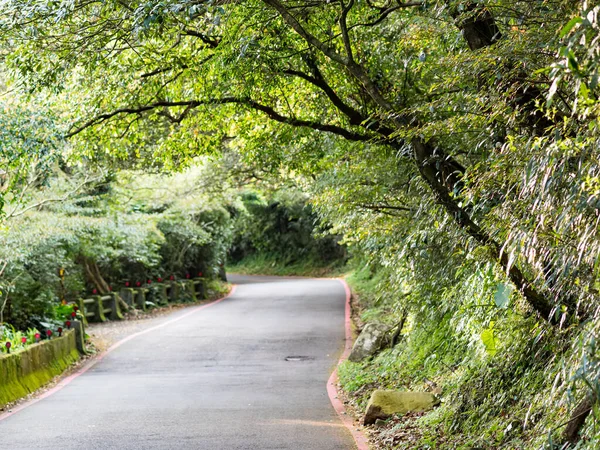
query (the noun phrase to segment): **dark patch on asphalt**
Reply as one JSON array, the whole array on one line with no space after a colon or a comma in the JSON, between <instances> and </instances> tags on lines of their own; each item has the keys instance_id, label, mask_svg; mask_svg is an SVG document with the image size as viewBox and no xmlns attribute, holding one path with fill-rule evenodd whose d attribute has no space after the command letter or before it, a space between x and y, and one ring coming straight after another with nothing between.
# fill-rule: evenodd
<instances>
[{"instance_id":1,"label":"dark patch on asphalt","mask_svg":"<svg viewBox=\"0 0 600 450\"><path fill-rule=\"evenodd\" d=\"M315 359L314 357L306 356L288 356L284 359L287 361L292 362L297 362L313 360Z\"/></svg>"}]
</instances>

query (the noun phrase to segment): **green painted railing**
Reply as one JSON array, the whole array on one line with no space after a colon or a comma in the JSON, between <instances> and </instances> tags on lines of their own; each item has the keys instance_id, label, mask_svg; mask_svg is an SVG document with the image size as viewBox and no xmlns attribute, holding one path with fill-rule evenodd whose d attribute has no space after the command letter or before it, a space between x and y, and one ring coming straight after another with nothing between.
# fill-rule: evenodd
<instances>
[{"instance_id":1,"label":"green painted railing","mask_svg":"<svg viewBox=\"0 0 600 450\"><path fill-rule=\"evenodd\" d=\"M122 298L125 303L131 307L144 311L151 305L163 306L173 303L195 302L206 298L206 285L204 277L186 280L165 282L133 288L129 287L122 288L118 293L112 293L103 296L97 295L80 299L78 305L85 322L104 322L108 320L119 320L123 319L118 296Z\"/></svg>"}]
</instances>

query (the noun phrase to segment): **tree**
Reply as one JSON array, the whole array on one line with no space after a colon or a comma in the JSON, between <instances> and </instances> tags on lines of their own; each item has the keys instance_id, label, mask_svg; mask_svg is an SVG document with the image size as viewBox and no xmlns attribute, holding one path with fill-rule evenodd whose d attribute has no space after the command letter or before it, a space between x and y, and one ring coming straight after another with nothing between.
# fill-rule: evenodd
<instances>
[{"instance_id":1,"label":"tree","mask_svg":"<svg viewBox=\"0 0 600 450\"><path fill-rule=\"evenodd\" d=\"M419 177L423 189L414 189L407 212L432 196L463 232L489 251L536 312L549 321L560 321L560 312L574 313L577 304L566 288L577 275L555 259L556 244L539 245L535 233L537 218L521 211L515 225L495 216L519 185L525 157L509 179L497 173L509 159L503 152L516 142L522 146L532 134L543 140L559 131L566 103L556 104L553 111L543 111L544 94L552 82L540 70L553 62L551 51L557 44L555 26L539 27L539 23L559 23L574 10L570 2L526 2L522 4L458 1L433 3L343 0L328 2L303 2L272 0L241 2L106 2L102 3L74 2L68 7L43 1L13 0L3 5L1 26L11 38L23 43L5 57L27 88L68 87L60 96L76 120L68 135L89 155L110 151L120 157L143 156L176 163L235 139L249 157L315 174L327 147L340 147L351 153L372 146L384 155L395 155L399 185ZM524 255L512 236L519 230L535 251Z\"/></svg>"},{"instance_id":2,"label":"tree","mask_svg":"<svg viewBox=\"0 0 600 450\"><path fill-rule=\"evenodd\" d=\"M23 98L16 97L12 98L4 94L4 98L0 99L0 214L5 215L8 211L2 211L6 201L12 202L15 207L9 211L7 215L15 215L20 202L32 187L42 185L47 177L49 168L56 163L63 145L63 131L50 110L42 104L23 105Z\"/></svg>"}]
</instances>

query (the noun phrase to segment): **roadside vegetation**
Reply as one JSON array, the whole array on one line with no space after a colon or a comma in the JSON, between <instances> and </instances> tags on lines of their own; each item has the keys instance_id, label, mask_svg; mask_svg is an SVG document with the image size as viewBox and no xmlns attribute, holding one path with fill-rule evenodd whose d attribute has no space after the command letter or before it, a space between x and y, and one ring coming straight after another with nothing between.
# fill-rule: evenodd
<instances>
[{"instance_id":1,"label":"roadside vegetation","mask_svg":"<svg viewBox=\"0 0 600 450\"><path fill-rule=\"evenodd\" d=\"M320 226L319 219L309 202L309 198L297 188L280 188L274 191L244 191L240 197L242 209L238 213L234 225L234 236L228 254L229 271L247 274L282 275L317 276L331 276L344 273L347 256L346 248L339 244L341 237L328 232L327 228Z\"/></svg>"},{"instance_id":2,"label":"roadside vegetation","mask_svg":"<svg viewBox=\"0 0 600 450\"><path fill-rule=\"evenodd\" d=\"M46 338L46 330L54 330L64 322L69 305L92 294L105 294L124 287L196 276L217 279L229 244L229 214L220 203L211 202L206 195L197 193L199 173L191 171L168 178L161 176L128 171L110 172L103 171L93 172L76 167L65 171L55 165L47 169L32 168L11 202L7 200L4 226L0 233L0 257L2 261L0 309L0 323L7 323L4 340L15 334L9 330L34 330Z\"/></svg>"},{"instance_id":3,"label":"roadside vegetation","mask_svg":"<svg viewBox=\"0 0 600 450\"><path fill-rule=\"evenodd\" d=\"M357 295L357 323L380 322L390 326L394 345L364 363L345 363L340 372L342 385L360 412L372 388L384 387L433 391L443 400L432 413L391 420L372 429L378 448L594 449L599 447L600 358L598 354L600 249L600 124L600 7L593 2L558 0L520 1L454 0L442 1L334 0L325 2L278 0L160 2L153 0L55 3L44 0L6 0L0 4L0 195L3 211L0 250L1 319L20 331L44 327L63 298L151 277L184 276L191 270L218 278L224 266L249 273L336 274L346 270ZM65 268L64 287L56 270Z\"/></svg>"}]
</instances>

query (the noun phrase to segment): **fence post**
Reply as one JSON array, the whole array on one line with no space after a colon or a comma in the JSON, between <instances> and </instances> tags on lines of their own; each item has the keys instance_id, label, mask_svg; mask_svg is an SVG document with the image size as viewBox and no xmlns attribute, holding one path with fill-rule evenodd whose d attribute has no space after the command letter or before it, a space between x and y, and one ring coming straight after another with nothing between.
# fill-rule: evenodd
<instances>
[{"instance_id":1,"label":"fence post","mask_svg":"<svg viewBox=\"0 0 600 450\"><path fill-rule=\"evenodd\" d=\"M186 288L188 292L192 302L196 302L197 300L196 292L195 288L195 284L193 280L189 280L185 282Z\"/></svg>"},{"instance_id":2,"label":"fence post","mask_svg":"<svg viewBox=\"0 0 600 450\"><path fill-rule=\"evenodd\" d=\"M204 278L196 278L195 281L196 290L197 296L199 300L202 300L206 299L206 291L205 282Z\"/></svg>"},{"instance_id":3,"label":"fence post","mask_svg":"<svg viewBox=\"0 0 600 450\"><path fill-rule=\"evenodd\" d=\"M169 299L167 291L167 285L165 284L158 284L160 285L156 285L155 290L156 288L156 294L158 301L157 303L160 305L167 305Z\"/></svg>"},{"instance_id":4,"label":"fence post","mask_svg":"<svg viewBox=\"0 0 600 450\"><path fill-rule=\"evenodd\" d=\"M146 312L146 297L147 289L143 288L139 288L137 291L136 300L136 307L141 310Z\"/></svg>"},{"instance_id":5,"label":"fence post","mask_svg":"<svg viewBox=\"0 0 600 450\"><path fill-rule=\"evenodd\" d=\"M126 304L133 307L135 304L135 290L132 288L123 288L120 290L120 294Z\"/></svg>"},{"instance_id":6,"label":"fence post","mask_svg":"<svg viewBox=\"0 0 600 450\"><path fill-rule=\"evenodd\" d=\"M123 316L121 312L119 303L118 294L116 293L112 293L108 295L112 296L111 297L111 299L112 309L110 319L113 320L123 320Z\"/></svg>"},{"instance_id":7,"label":"fence post","mask_svg":"<svg viewBox=\"0 0 600 450\"><path fill-rule=\"evenodd\" d=\"M80 354L83 355L88 354L85 345L85 333L84 322L77 320L72 321L72 327L75 332L75 336L76 346Z\"/></svg>"},{"instance_id":8,"label":"fence post","mask_svg":"<svg viewBox=\"0 0 600 450\"><path fill-rule=\"evenodd\" d=\"M104 311L104 307L102 297L102 296L97 295L99 296L95 296L91 297L96 301L94 303L96 308L95 313L95 320L98 322L104 322L108 320L105 316Z\"/></svg>"},{"instance_id":9,"label":"fence post","mask_svg":"<svg viewBox=\"0 0 600 450\"><path fill-rule=\"evenodd\" d=\"M179 299L180 291L180 287L177 282L173 281L172 281L168 284L170 284L169 301L173 303L178 301Z\"/></svg>"},{"instance_id":10,"label":"fence post","mask_svg":"<svg viewBox=\"0 0 600 450\"><path fill-rule=\"evenodd\" d=\"M88 322L86 315L86 308L85 303L83 298L79 298L77 302L77 305L79 309L82 319L83 324L87 326Z\"/></svg>"}]
</instances>

